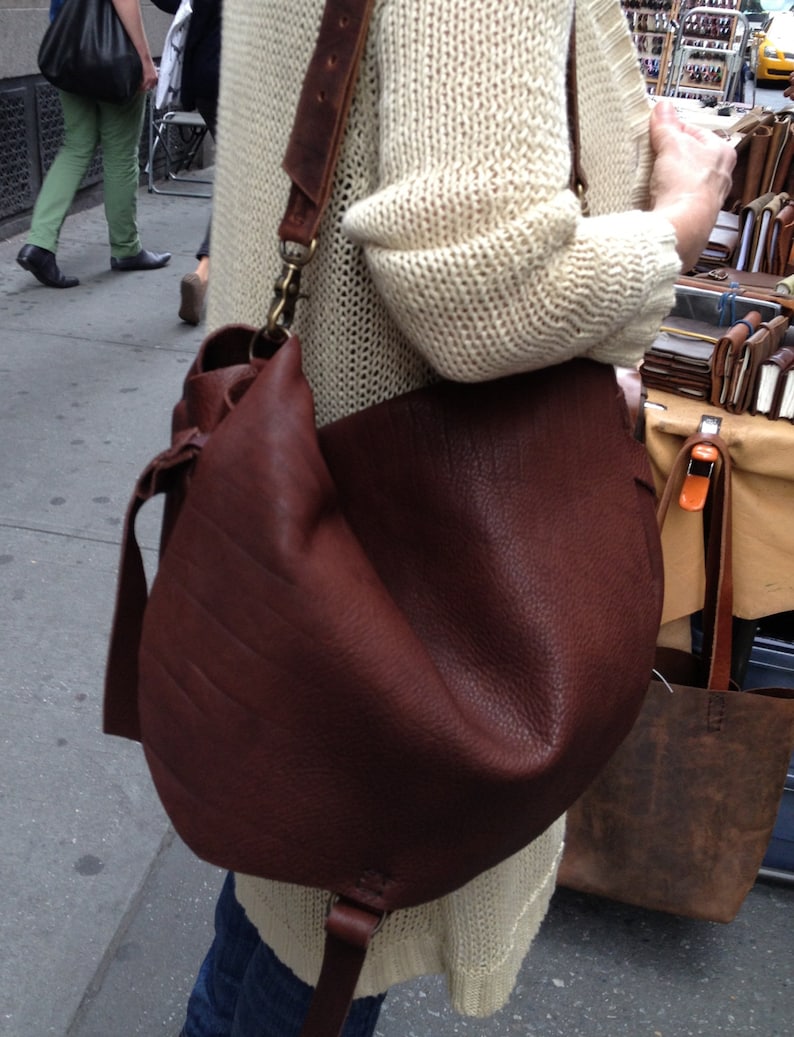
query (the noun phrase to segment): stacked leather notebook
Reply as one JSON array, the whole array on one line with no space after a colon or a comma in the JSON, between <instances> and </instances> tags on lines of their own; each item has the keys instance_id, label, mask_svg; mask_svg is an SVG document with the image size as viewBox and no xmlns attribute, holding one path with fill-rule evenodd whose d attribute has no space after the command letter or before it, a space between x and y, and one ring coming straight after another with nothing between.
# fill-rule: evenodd
<instances>
[{"instance_id":1,"label":"stacked leather notebook","mask_svg":"<svg viewBox=\"0 0 794 1037\"><path fill-rule=\"evenodd\" d=\"M789 317L782 314L765 321L757 310L749 310L743 318L724 328L689 318L672 315L665 320L654 343L645 354L641 370L642 378L646 387L703 401L737 414L746 412L764 414L771 419L782 417L794 418L794 347L784 346L783 341L789 326Z\"/></svg>"}]
</instances>

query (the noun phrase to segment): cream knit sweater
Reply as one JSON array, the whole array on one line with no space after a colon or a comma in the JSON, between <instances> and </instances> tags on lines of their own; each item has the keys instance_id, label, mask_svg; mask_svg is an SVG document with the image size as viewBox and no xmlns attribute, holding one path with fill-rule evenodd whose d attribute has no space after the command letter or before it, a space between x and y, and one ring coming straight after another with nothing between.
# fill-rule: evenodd
<instances>
[{"instance_id":1,"label":"cream knit sweater","mask_svg":"<svg viewBox=\"0 0 794 1037\"><path fill-rule=\"evenodd\" d=\"M568 185L569 157L564 83L571 0L378 0L337 177L316 256L304 275L305 299L296 320L320 424L426 382L433 369L452 379L476 381L560 362L579 353L610 364L635 365L669 307L679 263L671 224L645 210L648 177L647 104L636 58L617 0L580 0L577 9L577 45L583 165L588 177L591 217L584 219ZM225 0L222 74L209 310L210 327L234 320L262 324L279 264L276 234L289 187L280 166L299 89L320 20L323 0ZM420 973L446 973L453 1005L461 1013L486 1016L504 1003L552 895L564 827L560 821L528 848L444 899L391 915L369 952L358 994L374 993ZM238 897L265 940L300 977L314 984L321 961L326 893L238 876Z\"/></svg>"}]
</instances>

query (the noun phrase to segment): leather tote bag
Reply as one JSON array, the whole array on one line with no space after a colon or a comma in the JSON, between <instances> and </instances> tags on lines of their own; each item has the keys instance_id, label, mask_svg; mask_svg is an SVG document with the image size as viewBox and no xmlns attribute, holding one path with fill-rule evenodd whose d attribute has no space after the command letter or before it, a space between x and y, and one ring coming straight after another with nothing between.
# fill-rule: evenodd
<instances>
[{"instance_id":1,"label":"leather tote bag","mask_svg":"<svg viewBox=\"0 0 794 1037\"><path fill-rule=\"evenodd\" d=\"M606 767L568 813L566 846L558 880L561 885L634 905L700 919L728 922L734 918L756 878L772 834L794 741L794 691L780 687L739 691L730 681L732 608L731 565L731 461L727 446L720 437L698 434L685 441L669 477L659 511L662 522L674 492L678 493L693 444L709 441L719 448L722 470L712 478L712 518L709 536L702 659L671 648L659 649L655 673L636 724Z\"/></svg>"},{"instance_id":2,"label":"leather tote bag","mask_svg":"<svg viewBox=\"0 0 794 1037\"><path fill-rule=\"evenodd\" d=\"M281 323L298 293L296 263L288 258L267 329L227 326L206 338L174 413L172 445L143 472L128 512L107 678L105 730L141 740L157 790L179 834L199 856L233 870L328 890L336 896L328 914L325 964L302 1037L324 1037L340 1032L367 946L384 913L444 895L528 844L578 797L630 729L646 691L661 610L662 572L652 475L611 368L585 360L473 386L443 382L380 403L317 430L298 339ZM294 184L280 234L310 249L328 194L371 0L330 0L285 160ZM166 493L160 564L149 595L135 535L135 515L147 498Z\"/></svg>"},{"instance_id":3,"label":"leather tote bag","mask_svg":"<svg viewBox=\"0 0 794 1037\"><path fill-rule=\"evenodd\" d=\"M101 101L123 104L132 99L140 88L143 74L141 61L110 0L67 0L43 36L38 55L38 62L41 73L51 84L67 92Z\"/></svg>"}]
</instances>

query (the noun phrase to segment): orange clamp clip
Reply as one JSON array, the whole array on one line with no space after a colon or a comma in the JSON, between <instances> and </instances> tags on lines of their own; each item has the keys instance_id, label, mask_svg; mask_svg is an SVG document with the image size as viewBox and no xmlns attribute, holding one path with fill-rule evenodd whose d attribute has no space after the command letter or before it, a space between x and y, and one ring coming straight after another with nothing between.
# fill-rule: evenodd
<instances>
[{"instance_id":1,"label":"orange clamp clip","mask_svg":"<svg viewBox=\"0 0 794 1037\"><path fill-rule=\"evenodd\" d=\"M679 498L679 504L682 509L692 512L703 511L708 494L710 478L719 455L717 448L709 443L697 443L692 448L686 475Z\"/></svg>"}]
</instances>

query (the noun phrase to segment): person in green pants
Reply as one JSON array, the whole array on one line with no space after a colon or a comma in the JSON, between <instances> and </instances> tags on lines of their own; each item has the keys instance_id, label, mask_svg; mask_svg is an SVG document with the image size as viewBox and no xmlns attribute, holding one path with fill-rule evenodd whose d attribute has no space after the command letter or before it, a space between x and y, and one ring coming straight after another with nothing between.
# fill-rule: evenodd
<instances>
[{"instance_id":1,"label":"person in green pants","mask_svg":"<svg viewBox=\"0 0 794 1037\"><path fill-rule=\"evenodd\" d=\"M141 59L143 72L139 93L125 105L103 102L59 90L63 112L65 133L63 143L45 178L34 208L28 240L17 256L17 262L47 287L70 288L80 284L77 278L64 275L57 264L56 253L61 228L98 144L102 145L104 177L104 202L111 252L111 269L123 271L157 269L168 263L172 254L148 251L142 248L137 225L138 149L143 123L146 92L156 86L157 76L143 25L139 0L111 0ZM50 19L54 19L66 0L51 0Z\"/></svg>"}]
</instances>

